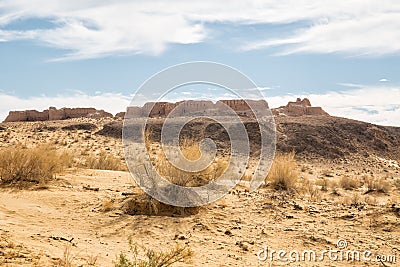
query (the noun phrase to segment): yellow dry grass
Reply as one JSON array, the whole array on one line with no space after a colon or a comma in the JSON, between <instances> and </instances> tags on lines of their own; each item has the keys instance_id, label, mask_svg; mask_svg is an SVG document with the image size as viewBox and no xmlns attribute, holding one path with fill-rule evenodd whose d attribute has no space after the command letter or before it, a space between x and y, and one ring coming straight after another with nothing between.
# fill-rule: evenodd
<instances>
[{"instance_id":1,"label":"yellow dry grass","mask_svg":"<svg viewBox=\"0 0 400 267\"><path fill-rule=\"evenodd\" d=\"M273 163L269 173L266 178L266 183L270 183L271 186L276 190L287 190L291 191L297 188L298 175L297 164L295 158L295 152L290 152L292 153L278 154L276 155Z\"/></svg>"},{"instance_id":2,"label":"yellow dry grass","mask_svg":"<svg viewBox=\"0 0 400 267\"><path fill-rule=\"evenodd\" d=\"M147 140L146 145L149 152L149 156L158 173L163 177L176 185L196 187L204 185L220 177L225 172L229 165L229 160L218 156L213 159L212 163L202 170L192 172L181 169L171 164L159 145L148 141ZM198 142L193 142L192 140L184 139L180 145L180 149L183 156L188 160L193 161L193 165L197 163L195 161L201 157L201 153Z\"/></svg>"},{"instance_id":3,"label":"yellow dry grass","mask_svg":"<svg viewBox=\"0 0 400 267\"><path fill-rule=\"evenodd\" d=\"M107 151L102 150L98 155L92 154L86 157L84 166L90 169L112 170L121 171L127 170L127 169L126 165L122 162L122 160L116 157L110 153L105 152Z\"/></svg>"},{"instance_id":4,"label":"yellow dry grass","mask_svg":"<svg viewBox=\"0 0 400 267\"><path fill-rule=\"evenodd\" d=\"M71 167L73 163L73 156L66 152L56 150L56 148L50 145L45 144L30 148L28 148L20 144L12 147L4 148L0 151L0 182L3 184L11 184L23 182L45 183L54 178L56 174L61 172L66 167Z\"/></svg>"}]
</instances>

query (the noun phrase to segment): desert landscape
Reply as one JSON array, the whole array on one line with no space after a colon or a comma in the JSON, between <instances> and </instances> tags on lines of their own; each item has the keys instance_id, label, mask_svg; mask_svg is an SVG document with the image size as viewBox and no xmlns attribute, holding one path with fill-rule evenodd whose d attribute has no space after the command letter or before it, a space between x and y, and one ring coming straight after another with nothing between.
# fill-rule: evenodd
<instances>
[{"instance_id":1,"label":"desert landscape","mask_svg":"<svg viewBox=\"0 0 400 267\"><path fill-rule=\"evenodd\" d=\"M146 195L134 181L127 168L122 139L124 112L114 116L106 111L93 109L62 109L50 108L42 112L34 111L12 112L0 126L0 266L325 266L399 266L400 255L400 128L379 125L343 118L331 116L320 107L312 107L309 99L298 99L272 111L276 129L276 155L270 171L261 187L254 191L249 190L249 178L252 173L252 165L247 167L239 184L221 199L206 206L195 208L182 208L166 205ZM191 124L181 133L185 140L194 141L188 145L186 156L196 156L198 149L192 147L201 137L209 137L221 144L220 161L208 174L184 177L177 183L191 184L196 177L197 185L209 180L225 167L227 139L223 129L216 124L205 121ZM322 261L312 260L283 261L276 258L259 259L266 247L270 250L299 251L312 250L318 253L324 250L372 251L369 260L341 260L325 257ZM163 118L173 106L162 103L153 107L152 118L149 122L147 141L154 162L161 161L158 152ZM257 156L258 135L245 106L238 102L226 102L244 119L252 149L252 158ZM173 180L179 175L172 168L166 175ZM346 245L339 248L338 240Z\"/></svg>"}]
</instances>

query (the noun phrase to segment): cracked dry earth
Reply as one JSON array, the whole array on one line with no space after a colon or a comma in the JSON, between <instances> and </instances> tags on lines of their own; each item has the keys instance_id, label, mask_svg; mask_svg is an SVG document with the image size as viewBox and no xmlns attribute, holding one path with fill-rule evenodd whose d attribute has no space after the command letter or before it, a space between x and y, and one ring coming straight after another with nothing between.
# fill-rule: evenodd
<instances>
[{"instance_id":1,"label":"cracked dry earth","mask_svg":"<svg viewBox=\"0 0 400 267\"><path fill-rule=\"evenodd\" d=\"M296 197L263 188L249 193L245 184L239 185L221 200L201 209L198 214L185 216L168 216L126 215L121 209L121 205L128 196L123 196L123 192L142 194L134 185L128 172L74 169L67 172L49 184L48 189L31 189L19 190L7 188L0 189L0 266L59 266L67 249L73 266L88 266L95 261L95 266L112 266L117 254L122 251L127 252L129 235L138 244L159 250L163 250L174 247L176 243L189 247L195 252L191 264L178 263L177 266L355 266L396 266L396 263L380 263L374 259L370 262L345 262L335 261L286 263L277 260L260 262L257 257L257 252L266 246L270 249L291 251L335 249L338 240L345 240L348 244L348 249L361 251L370 250L375 255L394 255L399 259L400 216L398 207L395 203L398 192L388 195L374 193L374 203L368 204L364 201L348 204L346 198L347 191L338 191L340 196L332 194L329 190L321 193L317 200L303 194ZM109 202L108 208L104 210L105 202ZM98 187L98 191L90 190Z\"/></svg>"}]
</instances>

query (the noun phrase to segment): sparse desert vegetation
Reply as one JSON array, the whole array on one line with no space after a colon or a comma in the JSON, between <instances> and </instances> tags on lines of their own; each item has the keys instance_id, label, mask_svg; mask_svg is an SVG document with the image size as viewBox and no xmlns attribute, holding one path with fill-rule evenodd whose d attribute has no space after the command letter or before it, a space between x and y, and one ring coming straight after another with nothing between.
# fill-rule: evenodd
<instances>
[{"instance_id":1,"label":"sparse desert vegetation","mask_svg":"<svg viewBox=\"0 0 400 267\"><path fill-rule=\"evenodd\" d=\"M195 187L207 184L221 176L225 171L229 164L229 159L218 155L208 167L200 171L194 172L189 172L181 169L171 164L165 154L160 145L151 141L147 141L146 146L148 151L150 151L149 157L159 174L166 178L171 182L177 185ZM179 145L183 155L195 165L195 160L199 159L201 155L198 142L195 142L185 138ZM177 161L177 154L173 160ZM200 170L200 163L199 168Z\"/></svg>"},{"instance_id":2,"label":"sparse desert vegetation","mask_svg":"<svg viewBox=\"0 0 400 267\"><path fill-rule=\"evenodd\" d=\"M68 152L64 151L61 152L56 150L56 148L46 144L39 145L34 147L26 147L21 144L14 145L16 146L4 148L0 151L0 182L3 184L16 184L24 182L31 182L44 184L55 177L56 174L61 172L64 168L72 166L73 158Z\"/></svg>"},{"instance_id":3,"label":"sparse desert vegetation","mask_svg":"<svg viewBox=\"0 0 400 267\"><path fill-rule=\"evenodd\" d=\"M270 183L272 187L276 190L284 190L293 191L297 188L297 184L299 176L298 171L298 167L295 158L295 153L293 152L283 154L277 154L274 160L270 171L266 179L266 184Z\"/></svg>"},{"instance_id":4,"label":"sparse desert vegetation","mask_svg":"<svg viewBox=\"0 0 400 267\"><path fill-rule=\"evenodd\" d=\"M383 178L378 178L371 176L369 176L365 178L365 182L367 186L367 192L373 192L375 191L379 193L387 193L390 191L391 187L390 183Z\"/></svg>"},{"instance_id":5,"label":"sparse desert vegetation","mask_svg":"<svg viewBox=\"0 0 400 267\"><path fill-rule=\"evenodd\" d=\"M126 171L127 169L126 165L118 158L111 154L103 150L101 150L97 155L95 154L87 155L84 160L85 160L84 166L90 169L111 170L122 171Z\"/></svg>"},{"instance_id":6,"label":"sparse desert vegetation","mask_svg":"<svg viewBox=\"0 0 400 267\"><path fill-rule=\"evenodd\" d=\"M156 251L139 245L133 242L131 237L130 239L129 237L130 255L128 255L121 253L118 255L117 260L114 264L115 267L167 267L172 265L178 262L184 262L189 263L193 255L193 251L186 247L181 247L177 244L174 248L164 251Z\"/></svg>"},{"instance_id":7,"label":"sparse desert vegetation","mask_svg":"<svg viewBox=\"0 0 400 267\"><path fill-rule=\"evenodd\" d=\"M359 188L361 185L361 181L357 180L356 178L345 175L340 179L340 183L339 181L341 187L346 190L353 190Z\"/></svg>"},{"instance_id":8,"label":"sparse desert vegetation","mask_svg":"<svg viewBox=\"0 0 400 267\"><path fill-rule=\"evenodd\" d=\"M326 147L327 155L321 156L302 139L295 144L308 149L294 153L285 147L287 143L278 143L278 150L270 173L265 180L266 186L252 192L248 189L253 167L243 170L243 180L222 199L203 208L180 208L164 204L146 195L135 183L127 171L121 140L117 139L119 120L107 119L78 119L54 122L4 124L0 132L1 178L3 185L0 192L0 266L166 266L159 263L172 263L166 259L180 259L173 266L241 266L245 263L258 265L256 252L265 245L272 249L321 249L334 247L338 239L346 240L352 249L367 249L387 255L397 255L400 217L400 179L397 161L386 159L384 155L376 156L369 150L369 156L356 154L332 157L339 150ZM157 142L148 142L149 154L164 175L176 184L197 186L215 179L226 169L230 157L220 151L214 162L205 171L188 175L168 165ZM182 141L182 151L191 161L200 157L198 144L185 137ZM287 117L279 127L294 127ZM46 186L13 187L21 183L34 185L41 184ZM128 236L132 236L133 251L129 249ZM315 266L327 266L330 262L318 262ZM327 146L314 140L311 144L318 146ZM338 262L336 266L348 266L348 262ZM312 120L301 125L309 128ZM293 131L288 131L288 139Z\"/></svg>"}]
</instances>

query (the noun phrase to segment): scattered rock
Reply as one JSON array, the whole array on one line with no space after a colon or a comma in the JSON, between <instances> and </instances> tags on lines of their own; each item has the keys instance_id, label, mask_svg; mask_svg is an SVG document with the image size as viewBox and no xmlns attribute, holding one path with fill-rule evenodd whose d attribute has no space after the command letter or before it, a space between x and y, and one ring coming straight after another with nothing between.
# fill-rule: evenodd
<instances>
[{"instance_id":1,"label":"scattered rock","mask_svg":"<svg viewBox=\"0 0 400 267\"><path fill-rule=\"evenodd\" d=\"M177 234L174 236L174 240L186 240L187 238L185 235L181 234Z\"/></svg>"},{"instance_id":2,"label":"scattered rock","mask_svg":"<svg viewBox=\"0 0 400 267\"><path fill-rule=\"evenodd\" d=\"M294 206L294 210L303 210L303 207L299 205L296 203L294 203L293 206Z\"/></svg>"},{"instance_id":3,"label":"scattered rock","mask_svg":"<svg viewBox=\"0 0 400 267\"><path fill-rule=\"evenodd\" d=\"M244 251L249 251L249 248L247 244L245 244L245 241L237 241L236 244L237 245Z\"/></svg>"},{"instance_id":4,"label":"scattered rock","mask_svg":"<svg viewBox=\"0 0 400 267\"><path fill-rule=\"evenodd\" d=\"M97 187L92 187L89 185L85 186L83 186L83 189L93 191L99 191L99 188Z\"/></svg>"},{"instance_id":5,"label":"scattered rock","mask_svg":"<svg viewBox=\"0 0 400 267\"><path fill-rule=\"evenodd\" d=\"M392 204L391 207L392 212L394 212L394 214L398 217L400 217L400 207L399 207L394 204Z\"/></svg>"},{"instance_id":6,"label":"scattered rock","mask_svg":"<svg viewBox=\"0 0 400 267\"><path fill-rule=\"evenodd\" d=\"M233 236L232 232L228 229L228 230L225 231L224 234L229 236Z\"/></svg>"}]
</instances>

